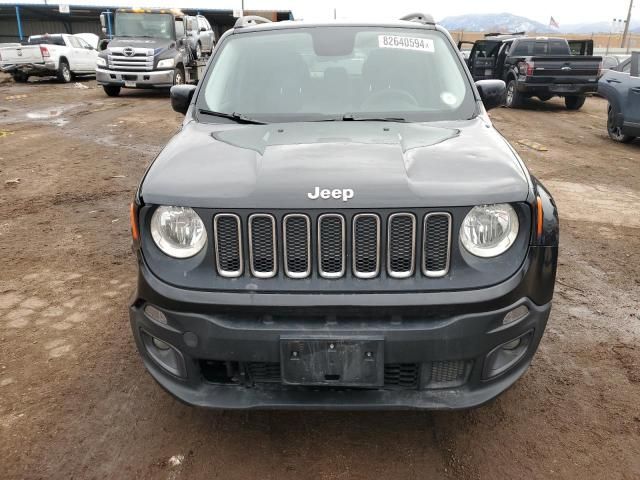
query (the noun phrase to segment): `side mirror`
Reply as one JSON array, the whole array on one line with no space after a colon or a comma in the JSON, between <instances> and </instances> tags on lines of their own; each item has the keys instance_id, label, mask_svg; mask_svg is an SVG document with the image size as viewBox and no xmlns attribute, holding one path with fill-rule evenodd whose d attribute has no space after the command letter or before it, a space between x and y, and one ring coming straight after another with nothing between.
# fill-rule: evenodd
<instances>
[{"instance_id":1,"label":"side mirror","mask_svg":"<svg viewBox=\"0 0 640 480\"><path fill-rule=\"evenodd\" d=\"M207 30L205 27L201 27L200 30L200 32L206 32Z\"/></svg>"},{"instance_id":2,"label":"side mirror","mask_svg":"<svg viewBox=\"0 0 640 480\"><path fill-rule=\"evenodd\" d=\"M479 92L480 96L487 111L505 105L506 85L504 81L500 80L478 80L475 84Z\"/></svg>"},{"instance_id":3,"label":"side mirror","mask_svg":"<svg viewBox=\"0 0 640 480\"><path fill-rule=\"evenodd\" d=\"M189 108L194 93L196 89L196 85L176 85L171 87L170 94L171 103L173 110L179 113L186 114Z\"/></svg>"},{"instance_id":4,"label":"side mirror","mask_svg":"<svg viewBox=\"0 0 640 480\"><path fill-rule=\"evenodd\" d=\"M106 29L106 17L104 13L101 13L99 19L100 17L100 22L103 29Z\"/></svg>"}]
</instances>

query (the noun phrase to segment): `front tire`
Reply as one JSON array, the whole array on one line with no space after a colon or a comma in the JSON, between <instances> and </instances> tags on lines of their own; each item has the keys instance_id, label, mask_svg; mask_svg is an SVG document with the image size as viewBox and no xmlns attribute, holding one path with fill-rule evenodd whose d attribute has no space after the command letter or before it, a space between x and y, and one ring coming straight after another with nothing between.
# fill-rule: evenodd
<instances>
[{"instance_id":1,"label":"front tire","mask_svg":"<svg viewBox=\"0 0 640 480\"><path fill-rule=\"evenodd\" d=\"M183 67L177 67L174 71L173 84L176 85L181 85L185 83L185 73Z\"/></svg>"},{"instance_id":2,"label":"front tire","mask_svg":"<svg viewBox=\"0 0 640 480\"><path fill-rule=\"evenodd\" d=\"M506 91L505 106L508 108L517 108L521 107L524 103L524 97L517 89L517 84L516 80L512 79L508 83Z\"/></svg>"},{"instance_id":3,"label":"front tire","mask_svg":"<svg viewBox=\"0 0 640 480\"><path fill-rule=\"evenodd\" d=\"M585 104L586 98L585 96L566 96L565 99L565 104L567 109L572 111L576 111L582 108L583 105Z\"/></svg>"},{"instance_id":4,"label":"front tire","mask_svg":"<svg viewBox=\"0 0 640 480\"><path fill-rule=\"evenodd\" d=\"M609 104L608 110L607 123L607 130L610 138L615 141L621 143L629 143L635 139L635 137L628 135L624 134L621 127L617 125L615 112L612 106Z\"/></svg>"},{"instance_id":5,"label":"front tire","mask_svg":"<svg viewBox=\"0 0 640 480\"><path fill-rule=\"evenodd\" d=\"M72 74L68 62L65 60L60 60L57 74L57 78L59 82L63 83L67 83L71 82L72 78Z\"/></svg>"},{"instance_id":6,"label":"front tire","mask_svg":"<svg viewBox=\"0 0 640 480\"><path fill-rule=\"evenodd\" d=\"M103 85L103 88L107 96L112 97L116 97L120 94L121 88L120 86L108 85Z\"/></svg>"}]
</instances>

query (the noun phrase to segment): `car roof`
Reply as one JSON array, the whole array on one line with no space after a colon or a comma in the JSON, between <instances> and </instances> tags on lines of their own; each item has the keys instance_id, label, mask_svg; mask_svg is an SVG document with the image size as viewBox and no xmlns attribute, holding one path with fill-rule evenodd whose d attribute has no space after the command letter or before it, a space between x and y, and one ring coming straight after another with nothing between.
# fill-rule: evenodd
<instances>
[{"instance_id":1,"label":"car roof","mask_svg":"<svg viewBox=\"0 0 640 480\"><path fill-rule=\"evenodd\" d=\"M270 22L241 26L232 28L235 33L251 32L265 30L290 30L303 28L334 27L372 27L395 28L407 28L416 29L435 30L437 25L431 24L426 24L414 21L398 20L389 22L371 21L347 21L341 20L319 21L287 20L286 21ZM443 28L438 26L437 30Z\"/></svg>"}]
</instances>

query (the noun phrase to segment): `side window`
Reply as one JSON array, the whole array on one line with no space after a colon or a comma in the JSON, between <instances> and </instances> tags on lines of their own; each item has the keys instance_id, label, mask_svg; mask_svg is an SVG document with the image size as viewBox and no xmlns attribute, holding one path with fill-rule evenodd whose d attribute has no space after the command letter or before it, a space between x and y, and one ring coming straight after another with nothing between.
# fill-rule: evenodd
<instances>
[{"instance_id":1,"label":"side window","mask_svg":"<svg viewBox=\"0 0 640 480\"><path fill-rule=\"evenodd\" d=\"M185 36L185 34L184 23L182 19L175 21L175 24L176 38L180 38Z\"/></svg>"},{"instance_id":2,"label":"side window","mask_svg":"<svg viewBox=\"0 0 640 480\"><path fill-rule=\"evenodd\" d=\"M78 43L79 43L80 47L81 48L85 48L85 49L89 47L89 44L82 39L80 38L75 38Z\"/></svg>"},{"instance_id":3,"label":"side window","mask_svg":"<svg viewBox=\"0 0 640 480\"><path fill-rule=\"evenodd\" d=\"M67 37L67 41L68 41L71 47L76 48L82 48L77 38L73 37L69 36L71 37Z\"/></svg>"},{"instance_id":4,"label":"side window","mask_svg":"<svg viewBox=\"0 0 640 480\"><path fill-rule=\"evenodd\" d=\"M512 50L511 55L520 57L527 56L533 56L533 47L534 42L530 41L519 41Z\"/></svg>"}]
</instances>

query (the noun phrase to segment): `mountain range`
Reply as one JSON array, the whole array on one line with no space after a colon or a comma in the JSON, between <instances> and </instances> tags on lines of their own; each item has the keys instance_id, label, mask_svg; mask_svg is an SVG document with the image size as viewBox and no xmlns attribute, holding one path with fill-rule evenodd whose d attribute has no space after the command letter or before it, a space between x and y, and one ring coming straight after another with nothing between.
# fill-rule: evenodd
<instances>
[{"instance_id":1,"label":"mountain range","mask_svg":"<svg viewBox=\"0 0 640 480\"><path fill-rule=\"evenodd\" d=\"M540 22L524 17L506 13L498 14L473 14L457 16L450 16L442 19L439 23L449 30L456 31L460 30L474 32L516 32L523 31L531 33L576 33L580 34L603 33L610 33L613 24L609 22L579 23L563 25L561 24L559 29L553 28ZM632 22L631 27L631 31L635 33L640 32L640 22Z\"/></svg>"}]
</instances>

